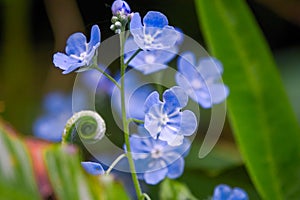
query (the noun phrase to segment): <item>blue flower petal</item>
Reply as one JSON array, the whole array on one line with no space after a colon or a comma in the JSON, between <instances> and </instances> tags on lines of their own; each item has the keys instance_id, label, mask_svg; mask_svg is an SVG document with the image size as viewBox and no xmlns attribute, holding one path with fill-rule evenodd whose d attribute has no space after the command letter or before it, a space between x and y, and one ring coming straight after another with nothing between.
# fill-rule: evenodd
<instances>
[{"instance_id":1,"label":"blue flower petal","mask_svg":"<svg viewBox=\"0 0 300 200\"><path fill-rule=\"evenodd\" d=\"M248 196L247 194L243 189L236 187L237 188L233 188L229 199L232 200L248 200Z\"/></svg>"},{"instance_id":2,"label":"blue flower petal","mask_svg":"<svg viewBox=\"0 0 300 200\"><path fill-rule=\"evenodd\" d=\"M193 134L196 130L197 126L197 119L195 115L192 111L188 110L186 110L182 112L181 122L180 127L180 131L181 132L177 133L185 136L189 136Z\"/></svg>"},{"instance_id":3,"label":"blue flower petal","mask_svg":"<svg viewBox=\"0 0 300 200\"><path fill-rule=\"evenodd\" d=\"M130 23L130 32L133 34L137 34L141 33L142 35L142 28L143 26L141 22L141 18L139 13L137 12L135 12L132 17Z\"/></svg>"},{"instance_id":4,"label":"blue flower petal","mask_svg":"<svg viewBox=\"0 0 300 200\"><path fill-rule=\"evenodd\" d=\"M185 89L186 94L190 96L194 101L197 101L196 90L193 88L192 87L190 83L186 77L182 74L177 72L175 77L177 85L181 86L180 87Z\"/></svg>"},{"instance_id":5,"label":"blue flower petal","mask_svg":"<svg viewBox=\"0 0 300 200\"><path fill-rule=\"evenodd\" d=\"M165 168L163 168L159 170L153 171L149 171L144 173L144 179L147 184L155 185L156 184L163 180L166 177L168 170L165 166Z\"/></svg>"},{"instance_id":6,"label":"blue flower petal","mask_svg":"<svg viewBox=\"0 0 300 200\"><path fill-rule=\"evenodd\" d=\"M86 172L92 175L101 175L105 173L105 172L102 166L101 165L101 164L93 162L81 162L82 167L84 168Z\"/></svg>"},{"instance_id":7,"label":"blue flower petal","mask_svg":"<svg viewBox=\"0 0 300 200\"><path fill-rule=\"evenodd\" d=\"M145 101L144 106L144 112L147 113L148 113L150 108L154 105L160 103L159 96L158 92L156 91L153 92L149 95Z\"/></svg>"},{"instance_id":8,"label":"blue flower petal","mask_svg":"<svg viewBox=\"0 0 300 200\"><path fill-rule=\"evenodd\" d=\"M142 159L148 157L153 147L153 143L148 139L144 139L134 135L130 137L130 140L131 150L133 154L133 158L136 159Z\"/></svg>"},{"instance_id":9,"label":"blue flower petal","mask_svg":"<svg viewBox=\"0 0 300 200\"><path fill-rule=\"evenodd\" d=\"M55 53L53 57L53 62L55 66L63 70L68 70L71 66L73 70L73 68L77 68L81 66L82 65L79 61L68 56L62 53L58 52L59 53Z\"/></svg>"},{"instance_id":10,"label":"blue flower petal","mask_svg":"<svg viewBox=\"0 0 300 200\"><path fill-rule=\"evenodd\" d=\"M213 104L217 104L222 102L226 99L229 94L229 90L228 87L221 83L215 83L217 84L210 85L209 88L210 95L212 100L211 100Z\"/></svg>"},{"instance_id":11,"label":"blue flower petal","mask_svg":"<svg viewBox=\"0 0 300 200\"><path fill-rule=\"evenodd\" d=\"M162 105L160 104L155 104L150 108L148 113L146 113L145 117L144 126L153 138L156 138L157 134L161 131L162 127L161 125L161 121L160 119L162 115L161 110L162 112Z\"/></svg>"},{"instance_id":12,"label":"blue flower petal","mask_svg":"<svg viewBox=\"0 0 300 200\"><path fill-rule=\"evenodd\" d=\"M153 27L162 28L167 25L168 25L168 21L166 16L163 14L159 12L155 11L149 11L145 16L143 19L144 26L147 27Z\"/></svg>"},{"instance_id":13,"label":"blue flower petal","mask_svg":"<svg viewBox=\"0 0 300 200\"><path fill-rule=\"evenodd\" d=\"M208 79L213 80L220 80L223 72L223 68L222 63L218 60L212 57L208 57L206 58L200 59L198 64L197 69L201 75L203 79L208 80Z\"/></svg>"},{"instance_id":14,"label":"blue flower petal","mask_svg":"<svg viewBox=\"0 0 300 200\"><path fill-rule=\"evenodd\" d=\"M228 186L224 184L220 184L222 185L218 185L214 190L214 193L212 199L213 200L225 200L229 199L231 192L231 188Z\"/></svg>"},{"instance_id":15,"label":"blue flower petal","mask_svg":"<svg viewBox=\"0 0 300 200\"><path fill-rule=\"evenodd\" d=\"M181 157L178 158L180 159L175 160L173 163L168 166L168 172L167 176L172 179L179 178L177 177L181 176L184 170L184 159Z\"/></svg>"},{"instance_id":16,"label":"blue flower petal","mask_svg":"<svg viewBox=\"0 0 300 200\"><path fill-rule=\"evenodd\" d=\"M174 146L178 146L182 144L183 142L184 136L182 135L174 134L174 131L169 127L165 127L161 132L159 136L159 140L165 141L169 144L167 145Z\"/></svg>"},{"instance_id":17,"label":"blue flower petal","mask_svg":"<svg viewBox=\"0 0 300 200\"><path fill-rule=\"evenodd\" d=\"M181 87L175 86L169 89L169 90L173 92L177 98L177 99L179 102L181 108L185 107L187 105L188 101L188 97L186 93Z\"/></svg>"},{"instance_id":18,"label":"blue flower petal","mask_svg":"<svg viewBox=\"0 0 300 200\"><path fill-rule=\"evenodd\" d=\"M88 50L89 54L92 50L94 50L99 47L100 43L101 37L100 29L99 29L98 25L93 25L91 31L90 42L88 44Z\"/></svg>"},{"instance_id":19,"label":"blue flower petal","mask_svg":"<svg viewBox=\"0 0 300 200\"><path fill-rule=\"evenodd\" d=\"M179 110L181 107L181 102L176 95L172 89L167 89L163 94L163 99L165 104L164 105L163 110L164 108L163 112L169 114L177 112L179 112Z\"/></svg>"},{"instance_id":20,"label":"blue flower petal","mask_svg":"<svg viewBox=\"0 0 300 200\"><path fill-rule=\"evenodd\" d=\"M80 54L87 51L87 43L85 35L82 33L74 33L69 37L67 41L67 45L65 50L67 55L73 55L80 56Z\"/></svg>"}]
</instances>

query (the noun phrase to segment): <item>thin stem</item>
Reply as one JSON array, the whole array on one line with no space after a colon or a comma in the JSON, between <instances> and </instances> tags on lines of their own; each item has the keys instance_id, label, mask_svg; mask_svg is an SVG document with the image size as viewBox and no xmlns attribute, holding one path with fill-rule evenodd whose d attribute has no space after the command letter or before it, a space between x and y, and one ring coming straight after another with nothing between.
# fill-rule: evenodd
<instances>
[{"instance_id":1,"label":"thin stem","mask_svg":"<svg viewBox=\"0 0 300 200\"><path fill-rule=\"evenodd\" d=\"M144 198L143 194L141 190L140 186L136 172L134 163L131 152L131 148L129 138L129 129L126 111L125 96L125 80L124 76L125 74L126 66L124 63L124 52L125 34L125 30L121 30L120 37L120 52L121 78L121 99L122 117L124 133L124 138L127 152L127 156L134 186L136 191L136 194L139 200L143 200Z\"/></svg>"},{"instance_id":2,"label":"thin stem","mask_svg":"<svg viewBox=\"0 0 300 200\"><path fill-rule=\"evenodd\" d=\"M128 120L128 124L132 122L137 122L135 123L143 124L144 122L145 121L133 118L129 118Z\"/></svg>"},{"instance_id":3,"label":"thin stem","mask_svg":"<svg viewBox=\"0 0 300 200\"><path fill-rule=\"evenodd\" d=\"M139 52L143 51L143 50L139 48L137 51L136 49L136 51L129 59L125 64L126 68L130 62Z\"/></svg>"},{"instance_id":4,"label":"thin stem","mask_svg":"<svg viewBox=\"0 0 300 200\"><path fill-rule=\"evenodd\" d=\"M144 196L146 200L151 200L151 198L147 195L149 194L143 193L143 198Z\"/></svg>"},{"instance_id":5,"label":"thin stem","mask_svg":"<svg viewBox=\"0 0 300 200\"><path fill-rule=\"evenodd\" d=\"M120 89L121 89L120 85L118 83L113 77L108 74L103 70L97 66L93 67L93 69L95 69L104 75L110 80Z\"/></svg>"},{"instance_id":6,"label":"thin stem","mask_svg":"<svg viewBox=\"0 0 300 200\"><path fill-rule=\"evenodd\" d=\"M117 157L107 170L105 173L107 175L109 175L111 171L119 161L125 157L126 157L126 154L121 154L121 155Z\"/></svg>"}]
</instances>

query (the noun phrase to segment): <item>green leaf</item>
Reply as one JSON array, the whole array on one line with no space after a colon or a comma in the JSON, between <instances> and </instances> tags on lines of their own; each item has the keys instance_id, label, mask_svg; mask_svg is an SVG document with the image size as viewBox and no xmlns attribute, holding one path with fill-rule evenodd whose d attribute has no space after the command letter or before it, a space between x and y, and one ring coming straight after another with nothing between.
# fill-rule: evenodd
<instances>
[{"instance_id":1,"label":"green leaf","mask_svg":"<svg viewBox=\"0 0 300 200\"><path fill-rule=\"evenodd\" d=\"M231 144L227 144L223 143L221 144L217 144L208 155L203 158L198 158L198 155L200 147L201 147L199 143L195 142L194 142L191 148L189 155L186 157L185 162L186 169L191 170L202 170L212 176L216 176L225 171L226 170L234 168L243 165L243 162L241 157L237 149Z\"/></svg>"},{"instance_id":2,"label":"green leaf","mask_svg":"<svg viewBox=\"0 0 300 200\"><path fill-rule=\"evenodd\" d=\"M0 199L41 199L34 176L31 159L25 145L17 137L13 136L9 130L5 129L0 120L0 184Z\"/></svg>"},{"instance_id":3,"label":"green leaf","mask_svg":"<svg viewBox=\"0 0 300 200\"><path fill-rule=\"evenodd\" d=\"M115 182L111 176L94 176L86 174L83 170L80 164L80 160L79 156L75 151L74 147L70 146L61 146L57 145L59 146L54 146L46 152L45 157L46 164L49 175L49 177L55 193L58 199L66 199L79 200L83 199L88 200L93 200L97 199L102 200L125 199L129 199L125 192L123 187L118 183Z\"/></svg>"},{"instance_id":4,"label":"green leaf","mask_svg":"<svg viewBox=\"0 0 300 200\"><path fill-rule=\"evenodd\" d=\"M228 108L230 121L240 150L252 179L262 198L265 199L297 199L300 195L300 191L299 187L300 183L300 129L287 97L270 51L252 14L244 1L240 0L213 0L209 1L203 0L195 0L199 21L202 26L203 32L212 54L222 61L224 65L224 82L230 87L230 94L228 100Z\"/></svg>"},{"instance_id":5,"label":"green leaf","mask_svg":"<svg viewBox=\"0 0 300 200\"><path fill-rule=\"evenodd\" d=\"M161 200L181 200L185 199L192 200L197 200L191 193L190 191L185 184L179 182L174 180L168 179L166 179L161 183L160 188L159 195Z\"/></svg>"}]
</instances>

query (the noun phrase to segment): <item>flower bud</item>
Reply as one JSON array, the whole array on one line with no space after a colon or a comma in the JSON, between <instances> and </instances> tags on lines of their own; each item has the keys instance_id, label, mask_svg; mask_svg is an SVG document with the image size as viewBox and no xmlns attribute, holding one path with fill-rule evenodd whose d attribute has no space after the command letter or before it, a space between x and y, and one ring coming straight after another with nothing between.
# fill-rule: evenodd
<instances>
[{"instance_id":1,"label":"flower bud","mask_svg":"<svg viewBox=\"0 0 300 200\"><path fill-rule=\"evenodd\" d=\"M112 5L111 9L114 16L115 14L115 16L119 13L126 14L124 15L130 14L131 10L128 4L126 4L128 3L122 0L116 0Z\"/></svg>"}]
</instances>

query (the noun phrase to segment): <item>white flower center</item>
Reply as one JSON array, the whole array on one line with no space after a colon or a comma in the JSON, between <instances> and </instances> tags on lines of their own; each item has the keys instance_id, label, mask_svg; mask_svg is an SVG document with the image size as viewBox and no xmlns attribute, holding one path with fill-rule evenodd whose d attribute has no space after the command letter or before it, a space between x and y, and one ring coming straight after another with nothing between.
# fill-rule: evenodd
<instances>
[{"instance_id":1,"label":"white flower center","mask_svg":"<svg viewBox=\"0 0 300 200\"><path fill-rule=\"evenodd\" d=\"M153 64L154 63L156 59L155 60L155 56L151 55L146 55L144 58L146 63L151 64Z\"/></svg>"},{"instance_id":2,"label":"white flower center","mask_svg":"<svg viewBox=\"0 0 300 200\"><path fill-rule=\"evenodd\" d=\"M162 151L163 147L159 145L155 145L157 146L154 146L153 150L151 152L151 157L155 159L162 157L163 153Z\"/></svg>"},{"instance_id":3,"label":"white flower center","mask_svg":"<svg viewBox=\"0 0 300 200\"><path fill-rule=\"evenodd\" d=\"M200 89L202 86L202 84L200 80L194 79L191 83L192 87L196 89Z\"/></svg>"},{"instance_id":4,"label":"white flower center","mask_svg":"<svg viewBox=\"0 0 300 200\"><path fill-rule=\"evenodd\" d=\"M165 115L161 116L160 121L161 125L165 126L168 122L169 120L169 119L168 115L164 114Z\"/></svg>"},{"instance_id":5,"label":"white flower center","mask_svg":"<svg viewBox=\"0 0 300 200\"><path fill-rule=\"evenodd\" d=\"M149 34L145 34L144 37L144 42L149 45L153 43L152 42L154 41L154 38Z\"/></svg>"}]
</instances>

